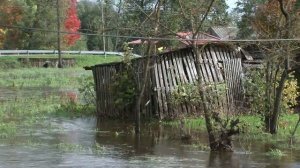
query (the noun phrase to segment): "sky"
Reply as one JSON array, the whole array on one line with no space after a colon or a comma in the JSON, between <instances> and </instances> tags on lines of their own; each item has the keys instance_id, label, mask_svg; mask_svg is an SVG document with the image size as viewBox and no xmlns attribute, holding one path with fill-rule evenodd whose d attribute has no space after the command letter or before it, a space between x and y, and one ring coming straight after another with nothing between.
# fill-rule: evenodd
<instances>
[{"instance_id":1,"label":"sky","mask_svg":"<svg viewBox=\"0 0 300 168\"><path fill-rule=\"evenodd\" d=\"M234 4L238 1L236 0L226 0L227 3L230 8L229 11L236 7L236 4Z\"/></svg>"}]
</instances>

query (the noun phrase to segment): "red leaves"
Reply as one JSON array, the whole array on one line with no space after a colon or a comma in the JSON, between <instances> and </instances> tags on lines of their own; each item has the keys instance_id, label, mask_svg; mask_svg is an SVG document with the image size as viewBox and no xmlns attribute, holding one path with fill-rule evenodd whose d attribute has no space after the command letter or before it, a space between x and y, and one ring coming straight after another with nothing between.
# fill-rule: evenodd
<instances>
[{"instance_id":1,"label":"red leaves","mask_svg":"<svg viewBox=\"0 0 300 168\"><path fill-rule=\"evenodd\" d=\"M64 23L65 27L69 34L65 35L64 38L68 46L74 45L77 40L80 39L80 36L77 31L79 30L80 26L80 21L77 15L77 8L76 10L77 1L75 0L70 0L70 6L67 11L67 17Z\"/></svg>"},{"instance_id":2,"label":"red leaves","mask_svg":"<svg viewBox=\"0 0 300 168\"><path fill-rule=\"evenodd\" d=\"M0 8L0 22L3 24L11 26L12 25L20 21L23 17L24 12L21 6L16 3L17 2L12 1L2 0Z\"/></svg>"}]
</instances>

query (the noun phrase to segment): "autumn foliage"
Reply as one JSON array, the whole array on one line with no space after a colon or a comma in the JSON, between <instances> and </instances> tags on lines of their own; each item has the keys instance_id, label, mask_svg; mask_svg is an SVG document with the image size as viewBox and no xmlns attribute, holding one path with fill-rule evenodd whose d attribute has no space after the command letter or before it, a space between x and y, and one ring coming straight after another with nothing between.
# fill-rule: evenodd
<instances>
[{"instance_id":1,"label":"autumn foliage","mask_svg":"<svg viewBox=\"0 0 300 168\"><path fill-rule=\"evenodd\" d=\"M0 28L0 49L3 45L3 43L5 39L5 31L4 30Z\"/></svg>"},{"instance_id":2,"label":"autumn foliage","mask_svg":"<svg viewBox=\"0 0 300 168\"><path fill-rule=\"evenodd\" d=\"M285 19L280 9L280 6L278 0L270 0L264 4L260 6L258 6L257 11L253 20L253 26L256 31L261 38L273 38L279 36L284 31L285 27ZM298 24L299 22L299 9L297 5L296 6L297 1L295 0L284 0L284 7L290 15L292 23L293 24ZM292 31L297 31L296 29Z\"/></svg>"},{"instance_id":3,"label":"autumn foliage","mask_svg":"<svg viewBox=\"0 0 300 168\"><path fill-rule=\"evenodd\" d=\"M17 4L16 5L13 1L9 1L3 0L5 1L1 2L0 9L1 23L11 26L12 25L15 23L16 23L22 19L23 11L21 7Z\"/></svg>"},{"instance_id":4,"label":"autumn foliage","mask_svg":"<svg viewBox=\"0 0 300 168\"><path fill-rule=\"evenodd\" d=\"M8 26L12 26L17 23L21 20L23 16L23 12L22 8L13 1L5 0L0 0L0 24L3 25ZM10 30L8 27L1 27L0 25L0 49L3 45L4 40L5 42L7 31ZM18 33L15 32L11 38L14 38L15 41L18 37Z\"/></svg>"},{"instance_id":5,"label":"autumn foliage","mask_svg":"<svg viewBox=\"0 0 300 168\"><path fill-rule=\"evenodd\" d=\"M80 34L79 36L78 31L80 27L80 21L77 15L77 11L76 7L77 5L77 1L75 0L70 0L70 5L67 11L67 17L64 23L65 28L69 34L65 35L64 38L64 39L67 45L72 46L70 45L74 45L77 40L80 39Z\"/></svg>"}]
</instances>

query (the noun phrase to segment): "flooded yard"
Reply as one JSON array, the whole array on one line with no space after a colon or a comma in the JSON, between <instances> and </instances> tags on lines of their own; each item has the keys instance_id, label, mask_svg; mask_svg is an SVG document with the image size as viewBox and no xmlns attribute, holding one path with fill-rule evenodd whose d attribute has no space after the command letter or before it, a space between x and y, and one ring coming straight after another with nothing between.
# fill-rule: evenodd
<instances>
[{"instance_id":1,"label":"flooded yard","mask_svg":"<svg viewBox=\"0 0 300 168\"><path fill-rule=\"evenodd\" d=\"M56 110L62 111L69 108L62 108L61 99L61 94L70 91L79 93L74 85L79 85L66 81L62 81L63 84L58 83L52 86L38 85L31 86L13 87L9 84L0 86L0 113L1 117L0 130L0 168L10 168L37 167L41 168L74 167L150 167L205 167L220 168L243 167L260 167L271 168L276 167L287 168L285 167L293 168L300 167L300 149L298 144L293 148L283 146L279 143L274 143L267 140L260 140L242 137L234 137L234 152L230 153L222 153L210 152L207 146L207 136L205 130L192 130L194 141L189 143L180 139L180 130L178 127L161 123L145 123L142 127L142 133L139 137L135 137L133 123L120 121L102 121L98 120L92 115L81 117L66 117L58 115L54 115ZM266 154L272 149L277 149L281 149L282 155L272 155ZM72 110L64 113L71 116ZM288 144L286 141L281 144ZM4 78L0 80L8 80ZM72 79L73 82L77 80Z\"/></svg>"},{"instance_id":2,"label":"flooded yard","mask_svg":"<svg viewBox=\"0 0 300 168\"><path fill-rule=\"evenodd\" d=\"M266 144L258 142L251 142L252 146L251 151L246 151L236 139L235 144L235 152L231 153L216 153L202 150L192 145L184 143L175 137L176 133L176 129L168 127L160 128L160 130L150 130L150 128L145 129L143 134L138 138L130 132L131 126L127 124L119 124L116 122L101 122L97 124L97 120L93 118L79 119L57 119L59 118L48 121L52 128L37 128L30 130L22 130L23 133L10 140L2 141L0 147L0 167L4 168L9 167L14 167L18 168L27 167L94 167L191 167L218 167L222 168L227 167L280 167L284 168L289 167L300 167L300 150L292 152L286 151L286 157L275 158L265 155L267 148ZM203 143L206 138L202 137Z\"/></svg>"}]
</instances>

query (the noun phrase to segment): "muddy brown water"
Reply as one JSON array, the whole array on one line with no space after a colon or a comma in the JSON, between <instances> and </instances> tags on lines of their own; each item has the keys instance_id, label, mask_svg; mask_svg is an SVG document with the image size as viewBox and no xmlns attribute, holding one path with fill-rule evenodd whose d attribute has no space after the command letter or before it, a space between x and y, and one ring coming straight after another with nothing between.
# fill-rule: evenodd
<instances>
[{"instance_id":1,"label":"muddy brown water","mask_svg":"<svg viewBox=\"0 0 300 168\"><path fill-rule=\"evenodd\" d=\"M300 168L300 150L284 150L285 156L281 157L272 157L265 155L271 145L258 141L241 142L237 137L234 141L234 152L230 153L221 153L205 151L194 145L181 141L179 137L179 130L175 127L155 125L143 125L143 129L141 136L137 137L133 134L133 126L131 123L100 121L92 117L88 118L67 119L63 118L49 118L46 126L31 128L22 127L18 128L20 133L14 139L0 139L0 168L22 168L26 167L49 168L69 168L73 167L77 168L112 167L128 168L135 167L149 168L164 167L200 167L223 168L249 168L253 167L274 168ZM6 96L0 98L4 100L9 98L13 100L16 95L21 94L21 96L32 95L25 92L21 93L6 88L1 90L1 94L6 90ZM35 89L37 97L44 94L57 94L60 90L51 89L43 89L39 92ZM202 144L207 144L207 137L205 132L197 132L197 136Z\"/></svg>"},{"instance_id":2,"label":"muddy brown water","mask_svg":"<svg viewBox=\"0 0 300 168\"><path fill-rule=\"evenodd\" d=\"M0 146L0 167L3 168L15 167L13 168L34 167L46 168L67 167L150 167L215 167L220 168L243 167L263 167L267 168L280 167L284 168L289 167L293 168L300 167L300 151L295 151L279 158L273 158L264 154L266 146L262 143L258 142L253 142L251 152L242 148L239 142L235 141L235 151L231 153L220 153L204 151L183 142L176 137L176 129L169 127L162 127L156 126L151 130L148 126L144 126L143 134L139 137L134 136L131 131L133 126L129 124L122 124L115 122L97 122L95 118L79 119L75 119L69 120L56 118L48 122L56 129L48 130L50 129L37 128L30 131L24 129L24 133L18 137L6 143L2 142ZM71 150L63 150L57 147L57 144L71 144L80 146L80 150L75 149ZM97 152L93 150L96 143L101 147ZM199 141L206 142L206 137L202 137Z\"/></svg>"}]
</instances>

